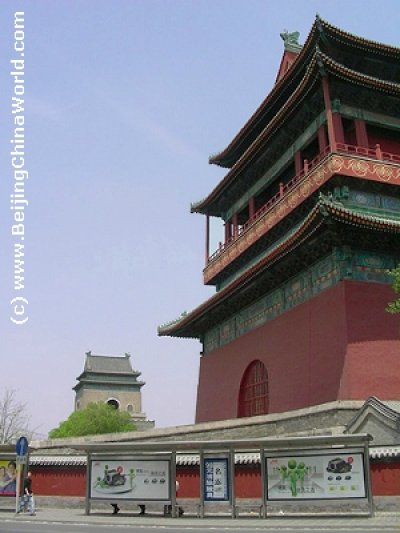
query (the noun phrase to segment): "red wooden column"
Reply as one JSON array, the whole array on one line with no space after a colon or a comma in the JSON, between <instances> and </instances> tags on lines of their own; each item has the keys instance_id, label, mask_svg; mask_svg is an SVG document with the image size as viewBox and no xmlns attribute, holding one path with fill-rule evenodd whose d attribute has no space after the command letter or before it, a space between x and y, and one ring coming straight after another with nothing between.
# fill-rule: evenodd
<instances>
[{"instance_id":1,"label":"red wooden column","mask_svg":"<svg viewBox=\"0 0 400 533\"><path fill-rule=\"evenodd\" d=\"M343 126L342 117L340 113L338 112L333 112L332 116L333 118L333 122L334 126L336 143L340 143L344 144L345 143L345 139Z\"/></svg>"},{"instance_id":2,"label":"red wooden column","mask_svg":"<svg viewBox=\"0 0 400 533\"><path fill-rule=\"evenodd\" d=\"M225 243L229 241L231 237L231 221L229 220L228 219L225 223Z\"/></svg>"},{"instance_id":3,"label":"red wooden column","mask_svg":"<svg viewBox=\"0 0 400 533\"><path fill-rule=\"evenodd\" d=\"M357 146L364 147L368 148L368 137L366 124L364 120L356 118L354 121L356 138L356 142Z\"/></svg>"},{"instance_id":4,"label":"red wooden column","mask_svg":"<svg viewBox=\"0 0 400 533\"><path fill-rule=\"evenodd\" d=\"M206 229L205 248L205 265L207 266L210 253L210 223L209 216L207 213L206 218Z\"/></svg>"},{"instance_id":5,"label":"red wooden column","mask_svg":"<svg viewBox=\"0 0 400 533\"><path fill-rule=\"evenodd\" d=\"M334 113L332 109L330 92L328 80L326 76L322 76L322 83L325 106L327 119L327 124L328 138L331 150L332 151L336 151L337 143L344 143L344 137L343 126L341 117L340 113Z\"/></svg>"},{"instance_id":6,"label":"red wooden column","mask_svg":"<svg viewBox=\"0 0 400 533\"><path fill-rule=\"evenodd\" d=\"M233 236L236 237L237 237L238 233L238 214L236 213L232 216L233 230Z\"/></svg>"},{"instance_id":7,"label":"red wooden column","mask_svg":"<svg viewBox=\"0 0 400 533\"><path fill-rule=\"evenodd\" d=\"M319 127L317 134L318 138L319 151L320 153L324 153L328 146L328 142L326 134L326 129L324 124Z\"/></svg>"},{"instance_id":8,"label":"red wooden column","mask_svg":"<svg viewBox=\"0 0 400 533\"><path fill-rule=\"evenodd\" d=\"M300 150L295 152L294 157L295 171L295 175L298 175L303 169L303 165L301 152Z\"/></svg>"},{"instance_id":9,"label":"red wooden column","mask_svg":"<svg viewBox=\"0 0 400 533\"><path fill-rule=\"evenodd\" d=\"M254 196L250 198L249 201L248 208L249 206L249 220L250 218L251 220L255 213L255 198Z\"/></svg>"}]
</instances>

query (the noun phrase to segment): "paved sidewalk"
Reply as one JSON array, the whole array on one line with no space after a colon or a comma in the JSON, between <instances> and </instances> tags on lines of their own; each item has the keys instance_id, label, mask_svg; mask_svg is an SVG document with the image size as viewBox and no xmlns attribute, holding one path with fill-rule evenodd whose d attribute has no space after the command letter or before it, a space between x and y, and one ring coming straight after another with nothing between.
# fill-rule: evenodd
<instances>
[{"instance_id":1,"label":"paved sidewalk","mask_svg":"<svg viewBox=\"0 0 400 533\"><path fill-rule=\"evenodd\" d=\"M136 513L122 511L117 515L102 511L92 511L90 515L86 515L82 509L66 509L45 507L39 509L34 517L24 513L16 515L12 510L0 509L0 522L5 520L20 521L34 520L40 522L52 523L57 522L87 524L102 524L118 526L146 525L151 526L175 526L179 525L189 527L211 527L216 526L233 528L264 529L291 529L295 530L305 524L308 529L322 528L326 530L351 526L354 531L371 531L377 532L399 528L400 533L400 513L378 513L372 517L321 517L317 518L303 517L277 517L261 519L256 514L243 516L233 520L229 515L222 515L206 516L203 520L191 514L178 518L165 517L161 514L153 513L140 516Z\"/></svg>"}]
</instances>

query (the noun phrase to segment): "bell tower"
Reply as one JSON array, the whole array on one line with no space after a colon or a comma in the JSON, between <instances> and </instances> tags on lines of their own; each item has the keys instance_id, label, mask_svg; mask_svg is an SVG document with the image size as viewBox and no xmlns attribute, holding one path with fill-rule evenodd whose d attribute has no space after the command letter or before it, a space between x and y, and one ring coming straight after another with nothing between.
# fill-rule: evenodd
<instances>
[{"instance_id":1,"label":"bell tower","mask_svg":"<svg viewBox=\"0 0 400 533\"><path fill-rule=\"evenodd\" d=\"M145 382L137 380L142 373L132 368L130 354L126 352L123 356L105 355L96 355L89 351L86 355L85 363L83 372L77 377L78 383L72 388L75 392L75 411L84 408L90 403L102 401L120 410L127 411L135 422L142 421L146 421L146 414L142 412L142 403L141 390Z\"/></svg>"}]
</instances>

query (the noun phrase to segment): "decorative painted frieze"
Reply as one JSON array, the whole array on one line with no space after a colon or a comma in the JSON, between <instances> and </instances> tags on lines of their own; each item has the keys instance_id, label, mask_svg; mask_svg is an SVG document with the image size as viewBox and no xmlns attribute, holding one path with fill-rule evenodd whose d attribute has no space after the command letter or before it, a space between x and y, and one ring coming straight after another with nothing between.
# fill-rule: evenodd
<instances>
[{"instance_id":1,"label":"decorative painted frieze","mask_svg":"<svg viewBox=\"0 0 400 533\"><path fill-rule=\"evenodd\" d=\"M396 267L396 257L390 256L385 256L361 250L353 250L347 246L337 248L330 254L293 278L274 291L264 296L229 319L206 333L204 337L203 352L207 353L234 340L244 334L262 325L294 307L310 299L314 296L344 280L350 279L388 284L393 281L387 271ZM400 260L400 254L397 259Z\"/></svg>"},{"instance_id":2,"label":"decorative painted frieze","mask_svg":"<svg viewBox=\"0 0 400 533\"><path fill-rule=\"evenodd\" d=\"M286 194L279 199L247 228L238 237L211 260L204 270L204 283L208 284L241 254L251 247L259 238L268 232L335 175L339 173L346 176L368 180L395 184L400 186L400 165L396 163L378 162L360 157L331 153L306 175L297 181ZM389 201L394 205L394 199Z\"/></svg>"}]
</instances>

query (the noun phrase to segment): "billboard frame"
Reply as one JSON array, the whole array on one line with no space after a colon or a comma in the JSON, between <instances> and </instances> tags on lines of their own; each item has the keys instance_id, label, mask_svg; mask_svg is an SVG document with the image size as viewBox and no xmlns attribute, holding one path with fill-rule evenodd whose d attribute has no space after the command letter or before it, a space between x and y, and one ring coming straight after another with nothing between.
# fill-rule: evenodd
<instances>
[{"instance_id":1,"label":"billboard frame","mask_svg":"<svg viewBox=\"0 0 400 533\"><path fill-rule=\"evenodd\" d=\"M367 496L367 481L365 465L365 450L361 448L342 448L338 450L329 449L311 450L293 450L266 454L265 459L266 503L274 502L333 500L365 500ZM354 472L353 466L359 468L361 472ZM279 493L275 497L271 496L273 491ZM272 478L278 481L273 485ZM326 464L321 464L324 459Z\"/></svg>"},{"instance_id":2,"label":"billboard frame","mask_svg":"<svg viewBox=\"0 0 400 533\"><path fill-rule=\"evenodd\" d=\"M211 441L160 441L140 441L77 443L73 448L86 451L88 459L87 479L91 478L89 466L93 459L122 460L141 460L170 459L170 500L160 499L161 500L133 499L137 503L153 503L170 504L172 508L172 517L176 516L176 454L185 452L200 454L200 500L198 506L198 514L202 519L208 502L204 501L204 483L203 460L204 456L213 458L228 457L231 516L236 519L235 471L235 454L246 453L259 454L260 463L262 497L260 501L260 517L274 516L274 502L268 499L267 489L268 475L265 457L299 456L305 454L309 457L325 455L340 456L350 450L362 453L364 473L365 497L350 498L352 505L348 513L361 516L373 516L373 506L369 457L369 443L372 439L371 435L365 434L345 434L243 439ZM343 508L344 499L325 498L321 499L295 500L300 504L312 503L311 510L307 510L306 505L302 505L300 512L304 517L308 514L315 516L315 506L322 502L320 516L338 516L338 509ZM293 516L298 512L293 500L278 501L281 506L278 510L279 515ZM89 515L91 502L90 483L87 483L86 512ZM219 501L213 500L214 505L219 505L222 510L226 500ZM102 501L112 501L103 498Z\"/></svg>"},{"instance_id":3,"label":"billboard frame","mask_svg":"<svg viewBox=\"0 0 400 533\"><path fill-rule=\"evenodd\" d=\"M145 454L88 454L87 467L86 500L85 513L90 515L91 505L94 502L99 502L112 503L125 501L137 503L138 505L156 503L173 506L173 512L176 502L175 477L176 479L175 462L174 453L168 453L153 454L149 453ZM104 477L117 476L131 477L127 474L123 474L124 468L129 467L137 469L133 477L137 479L137 474L139 471L139 478L143 483L141 495L128 497L127 493L135 490L132 486L132 477L131 480L131 489L107 493L104 489L103 496L94 484L94 476L95 468L104 472ZM157 489L162 481L166 483L165 487L161 488L155 497L151 497L151 487L153 486ZM114 468L119 462L120 468L119 473ZM109 465L113 467L108 471L106 467ZM99 491L99 495L94 495L95 491ZM164 498L160 491L166 493ZM148 483L148 489L145 488L145 483ZM140 479L145 476L145 480ZM143 495L143 490L147 493Z\"/></svg>"}]
</instances>

